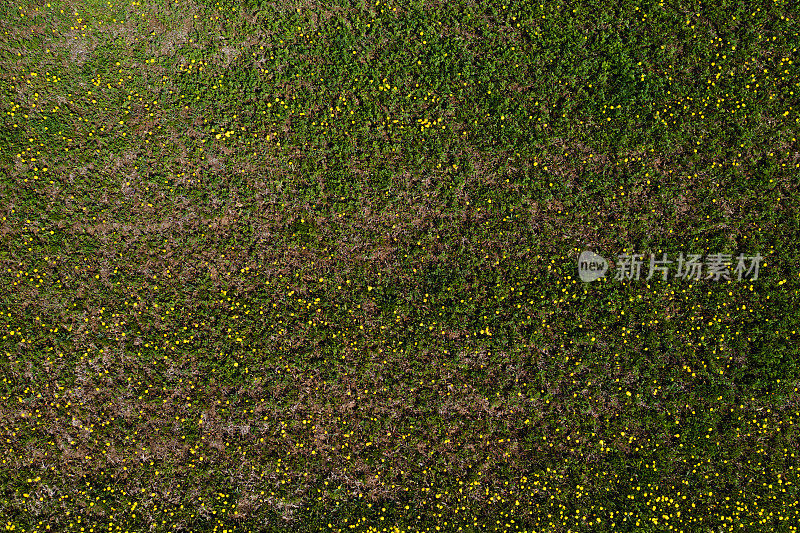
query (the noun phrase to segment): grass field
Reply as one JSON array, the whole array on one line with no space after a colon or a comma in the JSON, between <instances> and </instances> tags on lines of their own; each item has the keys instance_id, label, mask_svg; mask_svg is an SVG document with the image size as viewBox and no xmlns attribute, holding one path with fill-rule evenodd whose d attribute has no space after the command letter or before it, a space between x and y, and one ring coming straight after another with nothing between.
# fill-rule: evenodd
<instances>
[{"instance_id":1,"label":"grass field","mask_svg":"<svg viewBox=\"0 0 800 533\"><path fill-rule=\"evenodd\" d=\"M622 2L318 1L110 1L14 3L0 7L0 519L10 531L425 532L798 531L800 284L795 252L800 241L798 7L793 1ZM650 256L708 255L729 254L731 279L647 276ZM578 276L578 255L588 249L609 260L606 277L585 283ZM644 254L641 279L615 279L624 254ZM763 256L757 278L733 275L737 256Z\"/></svg>"}]
</instances>

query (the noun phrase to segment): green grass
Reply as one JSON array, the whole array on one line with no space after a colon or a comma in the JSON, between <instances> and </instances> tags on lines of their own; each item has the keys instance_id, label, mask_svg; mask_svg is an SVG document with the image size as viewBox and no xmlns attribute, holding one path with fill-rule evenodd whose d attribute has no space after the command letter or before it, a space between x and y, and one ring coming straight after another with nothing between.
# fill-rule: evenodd
<instances>
[{"instance_id":1,"label":"green grass","mask_svg":"<svg viewBox=\"0 0 800 533\"><path fill-rule=\"evenodd\" d=\"M798 341L797 208L797 13L790 2L555 4L296 2L116 2L26 3L0 9L0 456L0 514L8 530L208 531L647 531L796 530ZM575 259L588 248L617 264L618 253L764 255L758 279L726 282L646 279L648 254L639 280L580 282Z\"/></svg>"}]
</instances>

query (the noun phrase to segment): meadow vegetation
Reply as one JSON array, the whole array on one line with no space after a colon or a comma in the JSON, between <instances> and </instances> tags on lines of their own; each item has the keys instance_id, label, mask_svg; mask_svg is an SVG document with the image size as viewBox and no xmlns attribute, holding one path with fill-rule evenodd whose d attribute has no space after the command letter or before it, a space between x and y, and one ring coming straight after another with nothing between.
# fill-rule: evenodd
<instances>
[{"instance_id":1,"label":"meadow vegetation","mask_svg":"<svg viewBox=\"0 0 800 533\"><path fill-rule=\"evenodd\" d=\"M470 1L87 1L13 2L0 8L0 516L7 531L427 531L796 531L800 520L797 488L800 286L798 271L798 11L794 1L481 3ZM619 253L763 255L757 280L600 280L586 284L577 279L577 255L589 248L613 262Z\"/></svg>"}]
</instances>

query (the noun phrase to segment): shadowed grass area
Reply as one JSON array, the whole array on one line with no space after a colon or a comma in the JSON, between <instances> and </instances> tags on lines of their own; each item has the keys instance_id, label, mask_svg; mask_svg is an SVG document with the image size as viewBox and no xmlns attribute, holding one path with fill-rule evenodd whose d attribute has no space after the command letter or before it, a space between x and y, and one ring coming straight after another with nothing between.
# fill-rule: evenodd
<instances>
[{"instance_id":1,"label":"shadowed grass area","mask_svg":"<svg viewBox=\"0 0 800 533\"><path fill-rule=\"evenodd\" d=\"M0 476L0 515L9 530L118 531L720 531L728 529L791 531L797 521L798 278L793 249L800 240L797 207L797 15L789 2L697 4L493 4L469 2L110 2L32 2L0 8ZM729 254L731 281L674 277L680 254ZM577 257L590 248L613 267L603 279L586 284L578 278ZM616 280L625 253L644 254L639 280ZM736 276L737 257L763 255L758 276ZM651 256L673 259L668 279L648 278Z\"/></svg>"}]
</instances>

